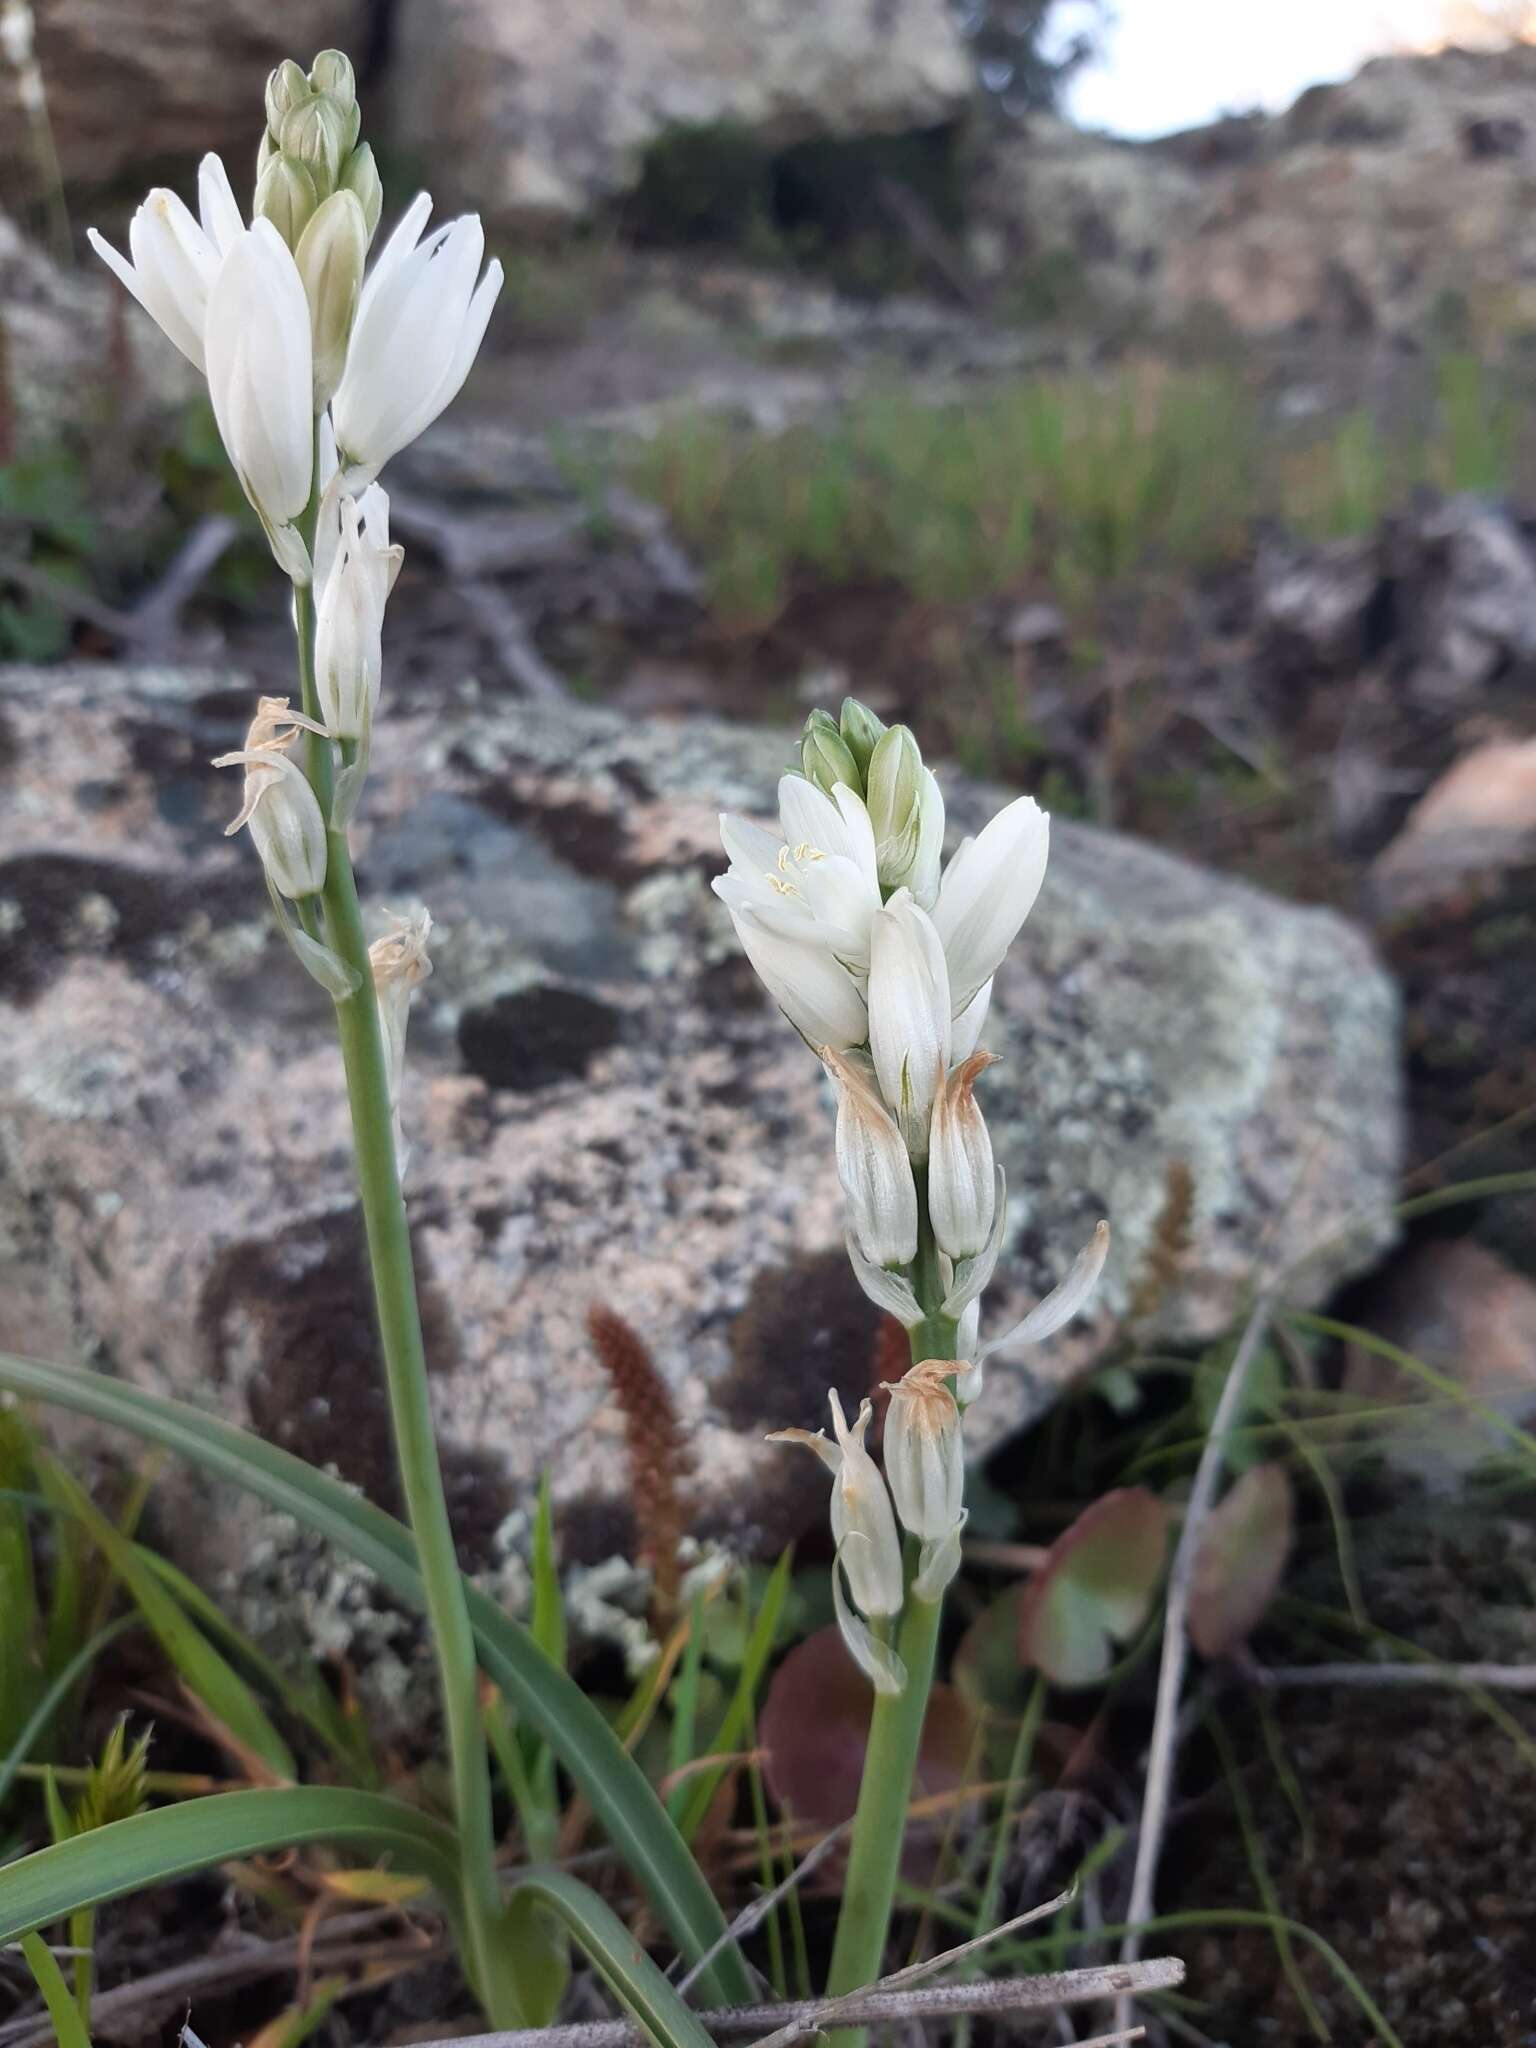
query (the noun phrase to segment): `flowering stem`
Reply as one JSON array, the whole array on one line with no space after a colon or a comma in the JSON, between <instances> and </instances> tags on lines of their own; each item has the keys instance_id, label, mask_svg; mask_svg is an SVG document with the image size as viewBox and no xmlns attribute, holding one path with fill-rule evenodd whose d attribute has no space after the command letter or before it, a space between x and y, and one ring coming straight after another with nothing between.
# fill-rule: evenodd
<instances>
[{"instance_id":1,"label":"flowering stem","mask_svg":"<svg viewBox=\"0 0 1536 2048\"><path fill-rule=\"evenodd\" d=\"M906 1669L906 1683L900 1695L875 1694L850 1847L847 1873L826 1988L827 1996L840 1996L873 1983L880 1974L899 1869L908 1809L932 1682L943 1600L923 1601L911 1591L909 1587L894 1645ZM955 1321L933 1312L910 1335L913 1360L954 1357ZM926 1222L926 1202L920 1200L920 1243L913 1277L924 1307L942 1299L937 1250ZM830 2048L861 2048L863 2029L842 2029L829 2033Z\"/></svg>"},{"instance_id":2,"label":"flowering stem","mask_svg":"<svg viewBox=\"0 0 1536 2048\"><path fill-rule=\"evenodd\" d=\"M465 1961L492 2025L521 2025L522 2005L510 1980L511 1946L501 1926L501 1901L495 1869L489 1766L480 1711L474 1646L435 1444L408 1220L396 1165L388 1080L368 950L345 829L327 831L327 876L321 898L327 943L359 977L355 993L335 1005L353 1129L358 1183L402 1490L420 1561L438 1668L450 1754L466 1916L473 1953ZM295 617L304 712L319 717L313 670L313 594L306 589L296 592ZM329 742L313 737L309 769L323 813L329 820L332 773Z\"/></svg>"}]
</instances>

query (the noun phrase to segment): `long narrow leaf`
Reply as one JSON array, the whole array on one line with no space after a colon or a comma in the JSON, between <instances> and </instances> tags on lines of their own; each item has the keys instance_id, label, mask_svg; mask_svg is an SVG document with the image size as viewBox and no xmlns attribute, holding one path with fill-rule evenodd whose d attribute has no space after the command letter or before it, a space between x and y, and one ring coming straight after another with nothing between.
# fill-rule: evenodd
<instances>
[{"instance_id":1,"label":"long narrow leaf","mask_svg":"<svg viewBox=\"0 0 1536 2048\"><path fill-rule=\"evenodd\" d=\"M792 1552L783 1552L765 1587L762 1601L744 1652L735 1692L714 1738L713 1749L726 1755L738 1750L750 1731L757 1689L777 1635L779 1623L788 1590ZM685 1841L691 1841L707 1815L711 1802L726 1766L697 1773L688 1784L678 1815L678 1824Z\"/></svg>"},{"instance_id":2,"label":"long narrow leaf","mask_svg":"<svg viewBox=\"0 0 1536 2048\"><path fill-rule=\"evenodd\" d=\"M430 1880L451 1916L458 1922L458 1876L454 1838L447 1827L388 1797L343 1788L283 1788L244 1789L143 1813L39 1850L0 1869L0 1943L54 1922L85 1905L93 1905L227 1861L314 1842L340 1842L371 1851Z\"/></svg>"},{"instance_id":3,"label":"long narrow leaf","mask_svg":"<svg viewBox=\"0 0 1536 2048\"><path fill-rule=\"evenodd\" d=\"M714 2048L696 2015L606 1902L579 1880L561 1871L538 1872L517 1888L512 1901L514 1915L538 1908L556 1917L592 1963L631 2018L656 2048Z\"/></svg>"},{"instance_id":4,"label":"long narrow leaf","mask_svg":"<svg viewBox=\"0 0 1536 2048\"><path fill-rule=\"evenodd\" d=\"M165 1654L193 1694L234 1738L278 1776L291 1780L298 1776L294 1759L249 1686L195 1626L178 1603L143 1562L135 1546L91 1501L88 1494L57 1460L39 1456L38 1471L45 1490L60 1501L81 1524L123 1582Z\"/></svg>"},{"instance_id":5,"label":"long narrow leaf","mask_svg":"<svg viewBox=\"0 0 1536 2048\"><path fill-rule=\"evenodd\" d=\"M726 1931L725 1918L705 1878L645 1779L597 1710L570 1678L552 1667L528 1634L468 1581L466 1596L483 1666L523 1719L541 1733L579 1786L618 1854L645 1890L688 1961L698 1961ZM160 1443L292 1515L369 1568L395 1596L420 1609L425 1599L409 1531L391 1517L284 1450L187 1406L141 1392L95 1373L0 1354L0 1388L68 1408ZM723 2004L750 2002L754 1992L740 1950L728 1941L701 1980L702 1995Z\"/></svg>"},{"instance_id":6,"label":"long narrow leaf","mask_svg":"<svg viewBox=\"0 0 1536 2048\"><path fill-rule=\"evenodd\" d=\"M86 2026L55 1958L40 1936L29 1932L22 1940L23 1954L46 2006L59 2048L93 2048Z\"/></svg>"}]
</instances>

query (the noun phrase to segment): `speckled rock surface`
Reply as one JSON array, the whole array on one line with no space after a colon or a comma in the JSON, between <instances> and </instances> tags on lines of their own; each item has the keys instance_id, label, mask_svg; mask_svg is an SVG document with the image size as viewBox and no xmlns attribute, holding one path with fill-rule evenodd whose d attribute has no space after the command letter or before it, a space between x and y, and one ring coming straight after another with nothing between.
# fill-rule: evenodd
<instances>
[{"instance_id":1,"label":"speckled rock surface","mask_svg":"<svg viewBox=\"0 0 1536 2048\"><path fill-rule=\"evenodd\" d=\"M494 1562L540 1468L550 1467L569 1556L589 1564L632 1547L621 1419L582 1329L591 1302L611 1303L650 1341L693 1446L695 1527L736 1546L769 1551L825 1505L814 1466L761 1444L766 1427L820 1421L828 1382L868 1389L875 1322L842 1261L828 1110L812 1060L762 996L709 892L719 807L764 808L788 736L704 723L633 725L604 712L483 701L469 684L455 702L399 710L382 723L356 843L366 899L401 911L424 899L439 924L435 972L413 1016L406 1116L415 1149L410 1188L441 1428L461 1535L471 1557ZM272 934L250 847L221 837L236 785L204 764L241 729L254 686L238 676L96 669L0 672L5 790L0 817L0 1343L38 1355L91 1359L143 1385L206 1402L391 1498L390 1456L361 1283L343 1108L327 1005ZM979 1449L1044 1406L1054 1381L1090 1360L1135 1295L1175 1161L1193 1176L1193 1220L1179 1279L1150 1325L1172 1341L1219 1333L1256 1281L1287 1271L1295 1298L1314 1302L1386 1244L1401 1144L1396 1001L1362 934L1332 914L1293 908L1128 840L1064 824L1038 907L998 984L987 1107L1013 1191L1013 1233L992 1315L1028 1305L1106 1213L1117 1243L1098 1310L1030 1366L995 1367L976 1419ZM176 1478L166 1494L169 1538L212 1573L261 1561L251 1518ZM1001 794L949 778L953 827L973 830Z\"/></svg>"}]
</instances>

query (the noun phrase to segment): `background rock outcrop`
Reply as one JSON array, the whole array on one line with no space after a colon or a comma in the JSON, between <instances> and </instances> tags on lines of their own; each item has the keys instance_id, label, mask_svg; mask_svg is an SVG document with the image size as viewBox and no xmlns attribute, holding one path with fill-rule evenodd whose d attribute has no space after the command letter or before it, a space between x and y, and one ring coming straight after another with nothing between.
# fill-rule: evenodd
<instances>
[{"instance_id":1,"label":"background rock outcrop","mask_svg":"<svg viewBox=\"0 0 1536 2048\"><path fill-rule=\"evenodd\" d=\"M770 148L821 137L864 136L931 127L958 118L974 91L974 74L945 0L829 0L811 9L791 0L744 0L725 8L700 0L592 0L575 10L557 0L448 0L429 6L407 2L397 13L393 67L394 118L401 141L424 145L451 133L457 144L449 166L461 193L500 218L570 218L634 187L645 149L670 131L728 127Z\"/></svg>"},{"instance_id":2,"label":"background rock outcrop","mask_svg":"<svg viewBox=\"0 0 1536 2048\"><path fill-rule=\"evenodd\" d=\"M441 926L434 973L413 1019L406 1120L415 1151L409 1186L443 1440L467 1552L484 1562L500 1525L548 1466L570 1556L589 1560L631 1548L621 1417L582 1328L594 1300L623 1312L651 1345L694 1452L693 1525L748 1550L770 1550L824 1508L824 1482L761 1443L766 1427L820 1421L828 1382L869 1390L876 1324L842 1257L828 1113L812 1060L762 995L709 891L719 807L765 808L788 738L705 722L636 725L607 712L477 703L471 694L383 721L358 844L367 899L401 911L424 899ZM273 934L249 848L220 836L237 789L205 764L245 723L252 686L228 675L77 670L5 673L11 783L0 819L0 1230L8 1248L0 1343L44 1355L91 1358L141 1384L209 1403L389 1498L393 1474L363 1286L342 1095L327 1006ZM1020 1308L1053 1281L1101 1213L1113 1218L1117 1246L1096 1313L1037 1360L991 1370L977 1449L1042 1407L1055 1380L1090 1361L1137 1298L1145 1331L1183 1342L1219 1335L1257 1283L1283 1274L1296 1299L1315 1302L1389 1242L1401 1143L1395 996L1361 934L1334 914L1292 907L1130 840L1062 824L1042 899L997 986L988 1115L1011 1180L1013 1229L992 1316ZM229 1503L211 1520L189 1475L166 1485L169 1534L206 1569L243 1569L251 1532ZM948 783L954 832L975 829L1000 794L959 777ZM1165 1284L1145 1284L1161 1237Z\"/></svg>"}]
</instances>

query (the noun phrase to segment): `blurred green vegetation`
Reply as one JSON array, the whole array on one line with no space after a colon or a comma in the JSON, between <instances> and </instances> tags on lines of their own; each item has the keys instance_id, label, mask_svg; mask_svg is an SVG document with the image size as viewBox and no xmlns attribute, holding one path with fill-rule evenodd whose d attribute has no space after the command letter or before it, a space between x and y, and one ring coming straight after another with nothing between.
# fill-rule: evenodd
<instances>
[{"instance_id":1,"label":"blurred green vegetation","mask_svg":"<svg viewBox=\"0 0 1536 2048\"><path fill-rule=\"evenodd\" d=\"M895 388L861 397L839 417L804 422L774 434L748 434L717 414L678 416L631 456L631 481L658 502L704 566L720 623L736 631L768 626L799 587L894 582L924 604L962 604L1042 580L1074 616L1085 617L1108 588L1149 571L1187 577L1243 559L1258 521L1277 520L1318 539L1368 531L1418 485L1499 493L1516 485L1532 443L1523 405L1502 374L1468 352L1440 358L1420 418L1386 424L1367 406L1302 426L1274 422L1254 385L1232 369L1182 370L1135 362L1107 375L1029 376L940 403Z\"/></svg>"}]
</instances>

